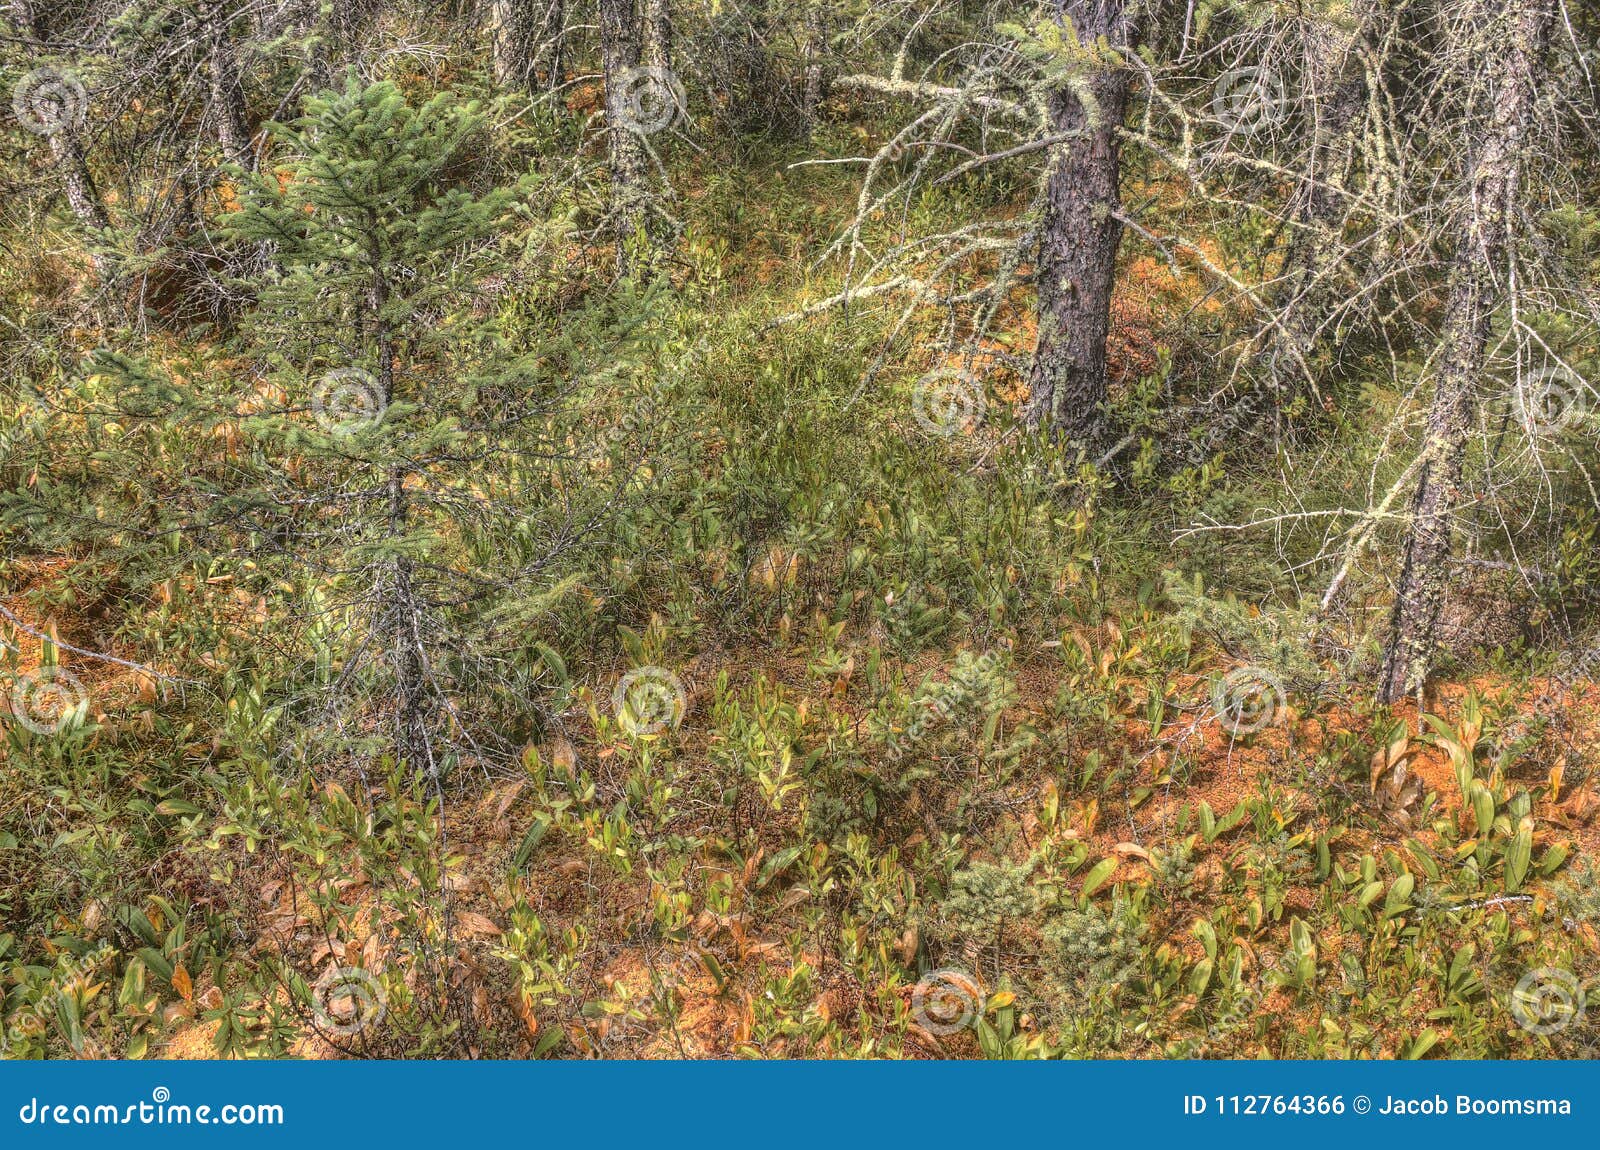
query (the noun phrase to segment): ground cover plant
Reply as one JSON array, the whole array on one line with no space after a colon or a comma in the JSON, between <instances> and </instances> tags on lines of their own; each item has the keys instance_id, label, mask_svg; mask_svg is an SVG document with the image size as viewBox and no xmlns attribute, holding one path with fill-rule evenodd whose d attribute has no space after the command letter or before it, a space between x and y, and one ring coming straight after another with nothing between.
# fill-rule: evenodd
<instances>
[{"instance_id":1,"label":"ground cover plant","mask_svg":"<svg viewBox=\"0 0 1600 1150\"><path fill-rule=\"evenodd\" d=\"M830 0L335 0L10 0L0 54L10 100L0 160L0 1053L9 1058L1593 1058L1600 972L1600 638L1597 634L1600 9L1564 0L902 2Z\"/></svg>"}]
</instances>

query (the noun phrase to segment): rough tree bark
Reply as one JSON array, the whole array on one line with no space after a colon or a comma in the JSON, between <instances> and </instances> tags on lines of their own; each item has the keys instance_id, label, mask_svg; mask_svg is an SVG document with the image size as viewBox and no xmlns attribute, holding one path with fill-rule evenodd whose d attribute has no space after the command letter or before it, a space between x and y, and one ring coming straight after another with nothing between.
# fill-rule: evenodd
<instances>
[{"instance_id":1,"label":"rough tree bark","mask_svg":"<svg viewBox=\"0 0 1600 1150\"><path fill-rule=\"evenodd\" d=\"M545 86L552 89L560 85L565 44L565 25L566 15L565 0L544 0L534 50L533 71L536 77L542 76Z\"/></svg>"},{"instance_id":2,"label":"rough tree bark","mask_svg":"<svg viewBox=\"0 0 1600 1150\"><path fill-rule=\"evenodd\" d=\"M604 94L609 148L611 205L614 231L618 245L618 276L625 277L638 272L648 256L640 257L639 244L649 245L650 199L648 188L648 159L642 141L630 128L629 89L629 75L639 68L642 51L642 26L634 0L599 0L602 58L605 86Z\"/></svg>"},{"instance_id":3,"label":"rough tree bark","mask_svg":"<svg viewBox=\"0 0 1600 1150\"><path fill-rule=\"evenodd\" d=\"M670 0L644 0L644 33L643 58L646 65L667 69L672 67L674 44L674 33Z\"/></svg>"},{"instance_id":4,"label":"rough tree bark","mask_svg":"<svg viewBox=\"0 0 1600 1150\"><path fill-rule=\"evenodd\" d=\"M1385 704L1422 688L1431 660L1435 631L1446 592L1447 564L1451 549L1451 516L1459 501L1465 449L1477 404L1475 386L1482 372L1491 317L1503 294L1503 273L1517 213L1524 153L1537 94L1537 83L1554 15L1554 0L1477 0L1462 27L1479 38L1471 47L1482 63L1469 74L1469 83L1482 76L1489 87L1489 113L1477 138L1468 142L1460 233L1453 256L1435 385L1408 540L1378 694Z\"/></svg>"},{"instance_id":5,"label":"rough tree bark","mask_svg":"<svg viewBox=\"0 0 1600 1150\"><path fill-rule=\"evenodd\" d=\"M1054 148L1047 186L1038 265L1038 337L1030 379L1026 417L1032 427L1042 423L1071 438L1092 442L1102 438L1106 393L1106 349L1115 266L1121 239L1118 136L1130 93L1130 71L1102 58L1083 82L1087 92L1064 86L1048 97L1052 132L1076 135ZM1115 51L1130 51L1135 41L1123 0L1067 0L1061 12L1082 45L1099 52L1101 43Z\"/></svg>"},{"instance_id":6,"label":"rough tree bark","mask_svg":"<svg viewBox=\"0 0 1600 1150\"><path fill-rule=\"evenodd\" d=\"M1342 191L1353 161L1357 132L1367 94L1366 66L1360 55L1373 9L1373 0L1359 0L1348 13L1349 24L1342 29L1320 21L1304 23L1305 101L1310 119L1305 163L1289 202L1288 223L1292 233L1273 298L1276 319L1270 368L1275 408L1279 412L1303 390L1322 324L1328 319L1333 298L1330 276L1339 257L1342 227L1347 201Z\"/></svg>"},{"instance_id":7,"label":"rough tree bark","mask_svg":"<svg viewBox=\"0 0 1600 1150\"><path fill-rule=\"evenodd\" d=\"M49 133L48 140L54 166L61 179L69 208L81 227L97 238L110 228L110 220L89 168L76 124L66 123ZM36 57L41 54L46 34L38 19L32 0L11 0L12 17L30 55ZM91 260L101 283L109 283L115 278L116 268L111 256L97 246L91 247Z\"/></svg>"},{"instance_id":8,"label":"rough tree bark","mask_svg":"<svg viewBox=\"0 0 1600 1150\"><path fill-rule=\"evenodd\" d=\"M251 171L255 166L255 156L248 124L237 46L230 32L231 17L224 0L215 0L205 5L204 14L209 42L207 65L211 99L211 110L218 142L227 160Z\"/></svg>"},{"instance_id":9,"label":"rough tree bark","mask_svg":"<svg viewBox=\"0 0 1600 1150\"><path fill-rule=\"evenodd\" d=\"M496 85L502 88L511 88L525 85L530 80L532 41L532 6L529 0L491 0L487 9L489 24L492 69Z\"/></svg>"},{"instance_id":10,"label":"rough tree bark","mask_svg":"<svg viewBox=\"0 0 1600 1150\"><path fill-rule=\"evenodd\" d=\"M803 14L804 60L802 102L806 130L808 134L814 129L819 106L826 97L827 79L824 62L827 54L827 23L826 0L809 0Z\"/></svg>"},{"instance_id":11,"label":"rough tree bark","mask_svg":"<svg viewBox=\"0 0 1600 1150\"><path fill-rule=\"evenodd\" d=\"M490 0L487 10L492 66L496 84L503 88L524 87L533 92L541 83L553 88L560 80L565 19L565 0Z\"/></svg>"}]
</instances>

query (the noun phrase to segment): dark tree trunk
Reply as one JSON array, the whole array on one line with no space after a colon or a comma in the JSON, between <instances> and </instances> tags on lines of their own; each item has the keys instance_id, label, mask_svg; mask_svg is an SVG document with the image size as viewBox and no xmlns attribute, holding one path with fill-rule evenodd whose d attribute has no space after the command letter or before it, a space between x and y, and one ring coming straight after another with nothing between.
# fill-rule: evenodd
<instances>
[{"instance_id":1,"label":"dark tree trunk","mask_svg":"<svg viewBox=\"0 0 1600 1150\"><path fill-rule=\"evenodd\" d=\"M1029 382L1028 423L1043 423L1069 437L1091 442L1102 438L1107 385L1106 348L1116 261L1121 238L1118 137L1129 99L1130 75L1125 68L1107 67L1086 78L1093 108L1064 86L1048 98L1053 133L1078 133L1054 149L1048 178L1038 265L1038 338ZM1064 7L1079 40L1087 45L1102 37L1114 48L1129 49L1134 41L1122 0L1071 0Z\"/></svg>"},{"instance_id":2,"label":"dark tree trunk","mask_svg":"<svg viewBox=\"0 0 1600 1150\"><path fill-rule=\"evenodd\" d=\"M100 246L102 234L110 228L110 222L87 162L76 124L66 123L51 131L48 138L53 164L61 179L69 208L81 227L94 237L90 257L101 283L109 284L115 277L116 268L112 259ZM30 56L39 56L45 31L39 22L32 0L11 0L12 17Z\"/></svg>"},{"instance_id":3,"label":"dark tree trunk","mask_svg":"<svg viewBox=\"0 0 1600 1150\"><path fill-rule=\"evenodd\" d=\"M565 0L543 0L540 20L536 35L533 68L536 77L542 76L545 87L554 88L560 84L565 44Z\"/></svg>"},{"instance_id":4,"label":"dark tree trunk","mask_svg":"<svg viewBox=\"0 0 1600 1150\"><path fill-rule=\"evenodd\" d=\"M1447 565L1451 550L1451 516L1459 505L1465 449L1477 404L1475 389L1483 368L1491 318L1503 295L1502 275L1517 213L1520 177L1541 67L1553 18L1554 0L1517 0L1500 10L1499 0L1484 0L1464 26L1482 37L1483 66L1478 71L1491 86L1491 103L1479 138L1469 142L1461 231L1453 258L1439 357L1439 366L1407 546L1378 695L1385 704L1421 688L1432 659L1435 631L1447 589Z\"/></svg>"},{"instance_id":5,"label":"dark tree trunk","mask_svg":"<svg viewBox=\"0 0 1600 1150\"><path fill-rule=\"evenodd\" d=\"M618 275L627 276L640 271L639 245L649 246L650 200L647 185L647 158L642 141L630 128L629 75L640 67L642 48L642 27L634 0L599 0L602 58L605 83L605 102L609 147L613 228L618 242Z\"/></svg>"},{"instance_id":6,"label":"dark tree trunk","mask_svg":"<svg viewBox=\"0 0 1600 1150\"><path fill-rule=\"evenodd\" d=\"M534 28L531 0L491 0L488 6L489 33L493 73L496 85L504 89L522 87L529 83L531 77Z\"/></svg>"},{"instance_id":7,"label":"dark tree trunk","mask_svg":"<svg viewBox=\"0 0 1600 1150\"><path fill-rule=\"evenodd\" d=\"M644 35L643 58L646 65L667 69L672 69L674 31L673 27L670 0L644 0Z\"/></svg>"},{"instance_id":8,"label":"dark tree trunk","mask_svg":"<svg viewBox=\"0 0 1600 1150\"><path fill-rule=\"evenodd\" d=\"M430 776L437 774L428 739L427 678L419 630L423 608L415 584L415 566L411 558L401 553L391 560L390 583L377 593L378 630L387 642L395 688L397 754L409 767L425 769ZM396 340L384 316L391 293L381 268L382 254L373 250L370 257L374 268L371 301L375 330L380 410L385 410L396 401L394 360ZM397 465L389 470L386 483L388 532L392 541L404 538L410 526L410 497L406 487L407 469Z\"/></svg>"},{"instance_id":9,"label":"dark tree trunk","mask_svg":"<svg viewBox=\"0 0 1600 1150\"><path fill-rule=\"evenodd\" d=\"M1273 335L1271 374L1275 410L1282 411L1301 391L1309 376L1321 326L1329 318L1335 298L1331 282L1339 257L1348 198L1342 192L1353 160L1355 139L1367 93L1365 65L1360 56L1372 10L1371 0L1365 0L1352 8L1353 26L1342 32L1319 21L1304 24L1307 93L1304 103L1310 117L1305 166L1292 193L1288 215L1291 237L1273 299L1277 325Z\"/></svg>"},{"instance_id":10,"label":"dark tree trunk","mask_svg":"<svg viewBox=\"0 0 1600 1150\"><path fill-rule=\"evenodd\" d=\"M229 14L225 3L217 2L206 5L205 17L210 44L207 59L212 110L218 142L227 159L250 171L255 168L255 157L247 117L237 47L231 34Z\"/></svg>"},{"instance_id":11,"label":"dark tree trunk","mask_svg":"<svg viewBox=\"0 0 1600 1150\"><path fill-rule=\"evenodd\" d=\"M805 61L802 82L802 104L807 134L814 129L819 106L826 97L827 77L825 66L828 45L825 0L809 0L805 9L803 21Z\"/></svg>"}]
</instances>

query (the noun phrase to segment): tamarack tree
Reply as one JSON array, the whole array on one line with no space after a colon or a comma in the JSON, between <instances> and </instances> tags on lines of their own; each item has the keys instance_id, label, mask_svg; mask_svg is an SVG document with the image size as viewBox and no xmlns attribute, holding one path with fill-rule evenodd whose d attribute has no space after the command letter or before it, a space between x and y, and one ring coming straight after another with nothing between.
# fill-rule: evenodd
<instances>
[{"instance_id":1,"label":"tamarack tree","mask_svg":"<svg viewBox=\"0 0 1600 1150\"><path fill-rule=\"evenodd\" d=\"M1480 395L1491 323L1499 307L1515 291L1511 283L1523 180L1541 70L1555 11L1555 0L1520 0L1512 4L1465 4L1454 27L1468 37L1467 60L1480 66L1486 82L1477 88L1476 114L1464 150L1464 167L1454 215L1459 230L1449 274L1425 439L1419 456L1406 549L1378 691L1380 701L1391 702L1421 688L1430 663L1435 634L1446 591L1453 518L1460 502L1465 454Z\"/></svg>"}]
</instances>

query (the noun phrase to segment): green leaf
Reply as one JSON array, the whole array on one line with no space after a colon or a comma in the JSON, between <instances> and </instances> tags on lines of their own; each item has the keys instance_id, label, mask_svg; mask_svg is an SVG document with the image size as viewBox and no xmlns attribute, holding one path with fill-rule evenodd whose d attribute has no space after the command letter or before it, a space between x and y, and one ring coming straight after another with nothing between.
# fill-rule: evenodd
<instances>
[{"instance_id":1,"label":"green leaf","mask_svg":"<svg viewBox=\"0 0 1600 1150\"><path fill-rule=\"evenodd\" d=\"M1495 812L1495 800L1493 795L1483 783L1475 780L1472 783L1472 802L1479 836L1489 835L1493 825Z\"/></svg>"},{"instance_id":2,"label":"green leaf","mask_svg":"<svg viewBox=\"0 0 1600 1150\"><path fill-rule=\"evenodd\" d=\"M783 849L770 857L762 867L757 882L758 888L764 888L779 874L785 870L797 860L803 852L803 846L795 845Z\"/></svg>"},{"instance_id":3,"label":"green leaf","mask_svg":"<svg viewBox=\"0 0 1600 1150\"><path fill-rule=\"evenodd\" d=\"M1080 892L1080 897L1086 900L1107 881L1117 868L1119 862L1114 858L1107 858L1096 864L1087 874Z\"/></svg>"},{"instance_id":4,"label":"green leaf","mask_svg":"<svg viewBox=\"0 0 1600 1150\"><path fill-rule=\"evenodd\" d=\"M1558 842L1545 851L1538 866L1541 874L1547 876L1553 874L1567 858L1570 852L1570 845L1565 842Z\"/></svg>"},{"instance_id":5,"label":"green leaf","mask_svg":"<svg viewBox=\"0 0 1600 1150\"><path fill-rule=\"evenodd\" d=\"M1402 1057L1406 1060L1416 1060L1421 1058L1440 1041L1440 1035L1430 1027L1405 1046Z\"/></svg>"},{"instance_id":6,"label":"green leaf","mask_svg":"<svg viewBox=\"0 0 1600 1150\"><path fill-rule=\"evenodd\" d=\"M1530 820L1526 820L1514 836L1506 851L1505 862L1506 889L1511 892L1519 891L1527 874L1531 861L1533 841L1533 831Z\"/></svg>"},{"instance_id":7,"label":"green leaf","mask_svg":"<svg viewBox=\"0 0 1600 1150\"><path fill-rule=\"evenodd\" d=\"M163 939L143 912L134 907L125 905L117 910L114 915L115 919L134 933L142 941L149 946L160 949Z\"/></svg>"},{"instance_id":8,"label":"green leaf","mask_svg":"<svg viewBox=\"0 0 1600 1150\"><path fill-rule=\"evenodd\" d=\"M1384 915L1385 919L1395 917L1410 909L1410 898L1415 886L1415 877L1408 873L1397 878L1390 888L1385 903Z\"/></svg>"},{"instance_id":9,"label":"green leaf","mask_svg":"<svg viewBox=\"0 0 1600 1150\"><path fill-rule=\"evenodd\" d=\"M170 983L174 973L174 968L171 962L157 949L150 947L144 947L137 950L137 956L164 981Z\"/></svg>"},{"instance_id":10,"label":"green leaf","mask_svg":"<svg viewBox=\"0 0 1600 1150\"><path fill-rule=\"evenodd\" d=\"M547 816L541 814L536 816L532 825L521 841L513 858L512 872L520 872L526 866L533 852L548 830L551 824Z\"/></svg>"}]
</instances>

